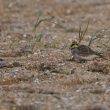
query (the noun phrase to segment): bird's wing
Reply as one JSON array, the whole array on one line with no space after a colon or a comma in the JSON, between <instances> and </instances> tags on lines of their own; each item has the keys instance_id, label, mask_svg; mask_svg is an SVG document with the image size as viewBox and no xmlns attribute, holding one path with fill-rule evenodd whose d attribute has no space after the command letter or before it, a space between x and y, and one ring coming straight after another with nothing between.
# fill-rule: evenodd
<instances>
[{"instance_id":1,"label":"bird's wing","mask_svg":"<svg viewBox=\"0 0 110 110\"><path fill-rule=\"evenodd\" d=\"M86 56L87 54L87 56L90 55L94 54L94 50L93 52L92 49L85 45L80 45L78 48L80 56L81 55L82 55Z\"/></svg>"},{"instance_id":2,"label":"bird's wing","mask_svg":"<svg viewBox=\"0 0 110 110\"><path fill-rule=\"evenodd\" d=\"M104 56L97 52L92 50L91 48L85 45L81 45L78 47L79 53L79 54L83 56L96 55L100 57L101 58L106 59Z\"/></svg>"}]
</instances>

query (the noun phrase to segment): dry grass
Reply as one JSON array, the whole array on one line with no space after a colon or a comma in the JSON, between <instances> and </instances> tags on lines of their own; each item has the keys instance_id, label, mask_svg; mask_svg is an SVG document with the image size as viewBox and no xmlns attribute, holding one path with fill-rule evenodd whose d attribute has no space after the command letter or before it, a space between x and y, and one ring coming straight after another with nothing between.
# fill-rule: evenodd
<instances>
[{"instance_id":1,"label":"dry grass","mask_svg":"<svg viewBox=\"0 0 110 110\"><path fill-rule=\"evenodd\" d=\"M29 77L25 77L27 76L23 77L6 77L0 78L0 85L9 85L17 83L24 81L28 81L32 79L33 76Z\"/></svg>"},{"instance_id":2,"label":"dry grass","mask_svg":"<svg viewBox=\"0 0 110 110\"><path fill-rule=\"evenodd\" d=\"M109 32L109 11L110 9L109 4L109 0L106 0L107 2L95 0L91 1L91 2L87 0L83 1L77 0L73 2L72 0L67 1L65 0L47 0L43 1L37 0L25 0L21 1L17 0L0 0L0 65L0 110L41 110L80 110L108 110L108 106L110 101L109 96L109 88L110 80L109 76L110 70L110 49L109 42L110 44ZM71 53L69 49L69 46L72 40L79 38L79 42L89 45L95 50L102 53L107 60L103 59L97 59L83 64L75 62L71 60ZM87 21L90 21L88 30ZM79 30L79 26L82 22L83 24ZM98 101L99 105L95 104ZM101 32L97 32L98 29ZM104 102L104 106L101 104ZM41 12L41 14L38 13Z\"/></svg>"},{"instance_id":3,"label":"dry grass","mask_svg":"<svg viewBox=\"0 0 110 110\"><path fill-rule=\"evenodd\" d=\"M108 108L107 106L98 104L93 104L95 105L89 105L82 110L109 110L109 106Z\"/></svg>"},{"instance_id":4,"label":"dry grass","mask_svg":"<svg viewBox=\"0 0 110 110\"><path fill-rule=\"evenodd\" d=\"M61 83L64 87L65 85L65 88L69 88L74 87L77 85L91 84L92 83L98 80L96 79L98 78L92 77L94 76L87 74L89 75L83 75L76 73L74 73L74 75L69 77L68 79L68 77L63 79L61 79Z\"/></svg>"},{"instance_id":5,"label":"dry grass","mask_svg":"<svg viewBox=\"0 0 110 110\"><path fill-rule=\"evenodd\" d=\"M110 63L108 62L94 62L88 66L88 71L97 72L105 74L109 74L110 72Z\"/></svg>"}]
</instances>

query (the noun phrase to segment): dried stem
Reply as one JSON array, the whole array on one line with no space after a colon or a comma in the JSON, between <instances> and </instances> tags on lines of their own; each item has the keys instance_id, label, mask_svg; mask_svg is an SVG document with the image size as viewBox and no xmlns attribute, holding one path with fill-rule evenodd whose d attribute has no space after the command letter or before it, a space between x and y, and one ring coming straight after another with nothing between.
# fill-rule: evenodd
<instances>
[{"instance_id":1,"label":"dried stem","mask_svg":"<svg viewBox=\"0 0 110 110\"><path fill-rule=\"evenodd\" d=\"M40 15L39 15L36 22L34 26L34 29L33 29L35 33L37 27L41 24L39 23L45 22L43 21L47 21L53 19L53 17L48 17L40 19Z\"/></svg>"},{"instance_id":2,"label":"dried stem","mask_svg":"<svg viewBox=\"0 0 110 110\"><path fill-rule=\"evenodd\" d=\"M84 31L84 33L81 28L82 28L82 25L80 25L79 32L79 43L83 40L84 36L87 31L89 25L89 21L88 20L87 26Z\"/></svg>"}]
</instances>

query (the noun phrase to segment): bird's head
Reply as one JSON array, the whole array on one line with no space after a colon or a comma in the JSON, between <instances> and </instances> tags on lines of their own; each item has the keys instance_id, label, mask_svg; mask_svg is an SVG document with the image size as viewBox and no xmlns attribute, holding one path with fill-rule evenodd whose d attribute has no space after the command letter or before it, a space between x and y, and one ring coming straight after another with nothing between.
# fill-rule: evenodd
<instances>
[{"instance_id":1,"label":"bird's head","mask_svg":"<svg viewBox=\"0 0 110 110\"><path fill-rule=\"evenodd\" d=\"M73 49L78 47L79 46L78 42L74 40L74 42L73 40L71 46L70 44L70 49Z\"/></svg>"}]
</instances>

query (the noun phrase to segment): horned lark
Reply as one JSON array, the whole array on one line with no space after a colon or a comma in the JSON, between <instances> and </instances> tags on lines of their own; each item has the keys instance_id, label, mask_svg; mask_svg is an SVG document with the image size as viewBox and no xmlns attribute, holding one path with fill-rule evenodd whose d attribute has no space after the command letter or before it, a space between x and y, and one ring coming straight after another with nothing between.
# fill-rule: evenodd
<instances>
[{"instance_id":1,"label":"horned lark","mask_svg":"<svg viewBox=\"0 0 110 110\"><path fill-rule=\"evenodd\" d=\"M78 44L76 41L73 41L71 45L70 46L71 52L75 61L80 63L88 61L93 60L98 57L103 58L103 56L101 54L97 52L92 50L89 46L83 45Z\"/></svg>"}]
</instances>

